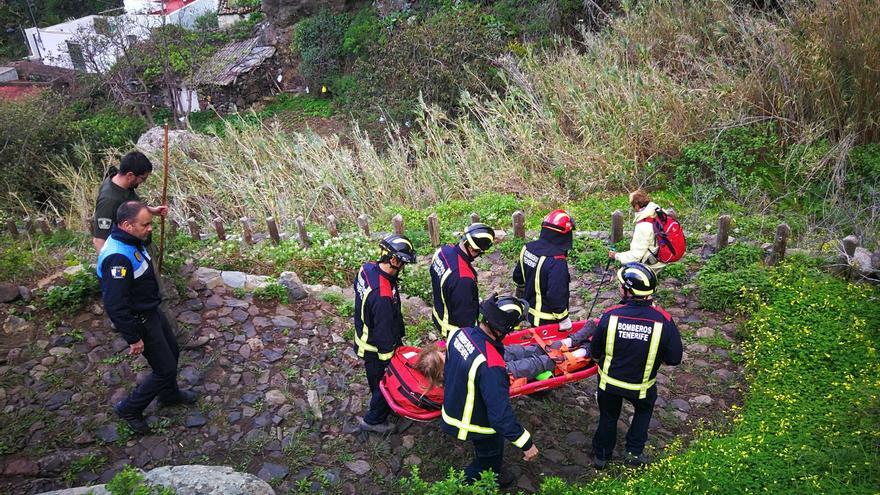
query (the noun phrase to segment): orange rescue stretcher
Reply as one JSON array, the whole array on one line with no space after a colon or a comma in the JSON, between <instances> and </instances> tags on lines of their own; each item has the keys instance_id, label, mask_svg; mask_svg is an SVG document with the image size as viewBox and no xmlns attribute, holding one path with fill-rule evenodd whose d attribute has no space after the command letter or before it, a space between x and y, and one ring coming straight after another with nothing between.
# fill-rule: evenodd
<instances>
[{"instance_id":1,"label":"orange rescue stretcher","mask_svg":"<svg viewBox=\"0 0 880 495\"><path fill-rule=\"evenodd\" d=\"M427 380L414 368L420 349L415 347L403 346L397 349L379 386L382 393L392 410L397 414L413 420L428 421L435 419L441 415L442 397L442 388L431 388ZM598 366L590 359L570 359L566 357L553 371L553 377L542 380L529 381L511 378L510 398L556 388L565 384L585 379L598 373ZM553 354L560 351L548 350L547 346L555 341L563 339L582 328L587 321L578 321L568 330L560 330L558 324L552 324L516 331L508 335L502 342L506 345L539 345Z\"/></svg>"}]
</instances>

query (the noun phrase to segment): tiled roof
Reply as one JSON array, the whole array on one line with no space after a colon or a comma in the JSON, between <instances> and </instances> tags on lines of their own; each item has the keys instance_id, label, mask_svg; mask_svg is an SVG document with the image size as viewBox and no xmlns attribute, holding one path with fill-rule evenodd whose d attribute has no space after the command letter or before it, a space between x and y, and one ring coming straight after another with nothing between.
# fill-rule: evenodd
<instances>
[{"instance_id":1,"label":"tiled roof","mask_svg":"<svg viewBox=\"0 0 880 495\"><path fill-rule=\"evenodd\" d=\"M254 38L247 40L228 44L218 51L202 68L196 75L195 80L197 85L208 84L226 86L234 83L238 76L248 72L261 65L275 54L275 47L269 46L258 46L259 38Z\"/></svg>"}]
</instances>

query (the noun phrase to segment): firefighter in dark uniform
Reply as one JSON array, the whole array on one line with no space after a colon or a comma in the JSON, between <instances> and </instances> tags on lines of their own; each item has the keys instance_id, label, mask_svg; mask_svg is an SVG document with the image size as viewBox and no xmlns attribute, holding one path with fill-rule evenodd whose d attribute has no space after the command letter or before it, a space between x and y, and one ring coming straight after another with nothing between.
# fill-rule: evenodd
<instances>
[{"instance_id":1,"label":"firefighter in dark uniform","mask_svg":"<svg viewBox=\"0 0 880 495\"><path fill-rule=\"evenodd\" d=\"M605 310L591 343L591 354L599 366L597 398L600 412L599 422L592 442L594 467L603 469L611 458L616 441L617 424L624 398L634 406L634 413L626 438L624 463L631 466L645 465L648 461L643 452L648 436L648 429L657 395L656 374L661 364L677 366L682 360L682 341L678 330L671 316L654 304L652 296L657 286L656 276L651 269L639 263L627 263L617 273L622 299L621 303Z\"/></svg>"},{"instance_id":2,"label":"firefighter in dark uniform","mask_svg":"<svg viewBox=\"0 0 880 495\"><path fill-rule=\"evenodd\" d=\"M524 460L531 461L538 453L530 434L518 421L509 402L509 377L503 357L504 351L502 339L522 321L527 311L528 304L518 298L493 296L480 304L480 326L457 329L450 334L447 345L447 357L444 369L444 393L441 430L461 440L472 440L476 457L464 470L468 483L480 478L482 471L492 471L497 475L499 484L503 487L513 483L512 476L502 466L505 439L524 451Z\"/></svg>"},{"instance_id":3,"label":"firefighter in dark uniform","mask_svg":"<svg viewBox=\"0 0 880 495\"><path fill-rule=\"evenodd\" d=\"M544 218L538 240L527 243L521 250L519 260L513 271L513 280L517 287L517 296L525 299L530 305L528 320L534 327L558 322L563 330L570 329L572 325L569 315L569 289L570 277L568 269L567 256L573 244L574 221L566 211L558 209L550 213Z\"/></svg>"},{"instance_id":4,"label":"firefighter in dark uniform","mask_svg":"<svg viewBox=\"0 0 880 495\"><path fill-rule=\"evenodd\" d=\"M152 373L125 399L114 406L115 413L137 433L147 433L149 429L142 415L143 411L157 396L161 406L181 404L193 404L198 400L195 393L178 389L177 372L179 348L168 323L158 308L161 300L152 261L144 245L152 231L152 215L146 206L136 201L122 203L115 215L119 223L113 227L110 235L100 252L97 265L97 274L101 284L103 302L105 310L116 330L129 344L129 354L135 356L142 353L152 368Z\"/></svg>"},{"instance_id":5,"label":"firefighter in dark uniform","mask_svg":"<svg viewBox=\"0 0 880 495\"><path fill-rule=\"evenodd\" d=\"M494 245L494 230L483 223L474 223L465 230L458 244L451 244L440 247L433 256L430 272L432 284L433 304L432 321L443 339L452 331L458 328L476 325L479 314L479 299L477 281L477 273L471 264L475 259Z\"/></svg>"},{"instance_id":6,"label":"firefighter in dark uniform","mask_svg":"<svg viewBox=\"0 0 880 495\"><path fill-rule=\"evenodd\" d=\"M389 235L379 242L382 254L378 262L367 262L361 268L354 283L355 295L355 352L363 359L371 395L369 410L364 416L357 418L361 430L379 433L389 433L393 427L386 422L391 410L378 387L396 348L401 345L405 330L398 287L398 278L405 265L416 262L416 253L410 240L401 235Z\"/></svg>"},{"instance_id":7,"label":"firefighter in dark uniform","mask_svg":"<svg viewBox=\"0 0 880 495\"><path fill-rule=\"evenodd\" d=\"M143 153L135 151L122 156L119 169L111 168L101 185L97 199L94 213L93 236L93 243L97 251L100 251L110 234L113 226L117 223L116 212L120 205L127 201L141 201L134 190L147 180L153 169L151 162ZM168 211L167 205L157 207L147 207L151 214L156 215L166 216Z\"/></svg>"}]
</instances>

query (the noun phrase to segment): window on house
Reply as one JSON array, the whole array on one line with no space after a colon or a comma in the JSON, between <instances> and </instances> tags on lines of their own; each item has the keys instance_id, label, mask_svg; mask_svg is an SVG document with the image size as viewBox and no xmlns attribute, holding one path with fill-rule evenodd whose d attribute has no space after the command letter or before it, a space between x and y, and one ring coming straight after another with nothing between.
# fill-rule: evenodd
<instances>
[{"instance_id":1,"label":"window on house","mask_svg":"<svg viewBox=\"0 0 880 495\"><path fill-rule=\"evenodd\" d=\"M68 51L73 67L78 70L84 71L86 70L86 66L82 49L81 45L78 43L67 41L67 45Z\"/></svg>"}]
</instances>

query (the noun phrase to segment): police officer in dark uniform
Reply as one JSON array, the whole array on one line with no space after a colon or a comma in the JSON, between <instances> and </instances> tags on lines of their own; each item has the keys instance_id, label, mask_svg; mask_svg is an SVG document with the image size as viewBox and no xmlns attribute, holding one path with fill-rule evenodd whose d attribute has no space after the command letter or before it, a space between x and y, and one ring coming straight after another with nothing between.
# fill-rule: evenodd
<instances>
[{"instance_id":1,"label":"police officer in dark uniform","mask_svg":"<svg viewBox=\"0 0 880 495\"><path fill-rule=\"evenodd\" d=\"M379 243L382 254L378 262L368 262L362 266L355 280L355 309L354 313L355 335L355 351L364 361L371 398L368 412L362 417L357 418L361 430L379 433L389 433L393 427L386 422L391 410L378 387L396 348L401 345L405 330L398 287L398 278L405 265L416 262L416 253L410 240L404 236L394 234L383 238Z\"/></svg>"},{"instance_id":2,"label":"police officer in dark uniform","mask_svg":"<svg viewBox=\"0 0 880 495\"><path fill-rule=\"evenodd\" d=\"M530 434L518 421L509 402L509 377L503 357L504 351L502 339L522 321L527 310L528 304L518 298L493 296L480 304L481 321L478 326L457 329L450 334L447 345L447 356L444 368L444 395L441 430L461 440L472 440L476 457L465 469L466 480L470 483L479 478L482 471L491 471L497 475L499 484L503 487L513 483L513 476L502 468L505 439L524 451L524 460L531 461L538 453Z\"/></svg>"},{"instance_id":3,"label":"police officer in dark uniform","mask_svg":"<svg viewBox=\"0 0 880 495\"><path fill-rule=\"evenodd\" d=\"M527 243L521 250L518 264L514 267L513 280L517 287L517 295L524 298L530 305L528 319L532 325L537 326L559 322L561 329L568 330L573 326L569 317L569 289L570 277L568 269L567 254L573 244L574 221L566 211L558 209L550 213L544 218L538 240Z\"/></svg>"},{"instance_id":4,"label":"police officer in dark uniform","mask_svg":"<svg viewBox=\"0 0 880 495\"><path fill-rule=\"evenodd\" d=\"M135 151L127 154L122 157L119 169L112 168L102 183L97 197L94 215L93 236L93 243L98 252L110 235L113 226L117 223L116 212L120 205L127 201L140 201L135 191L137 187L147 180L153 169L151 162L143 153ZM147 207L151 214L165 216L168 211L167 205L157 207Z\"/></svg>"},{"instance_id":5,"label":"police officer in dark uniform","mask_svg":"<svg viewBox=\"0 0 880 495\"><path fill-rule=\"evenodd\" d=\"M152 373L125 399L114 406L115 413L128 424L134 432L143 434L150 431L141 413L155 397L159 397L160 407L181 404L194 404L197 400L196 393L180 390L177 383L177 369L179 348L169 325L158 308L161 300L152 262L144 244L152 232L152 215L146 206L136 201L122 203L115 215L119 223L113 227L109 238L101 250L97 265L97 274L100 280L104 307L116 330L129 343L129 354L135 356L142 353L152 368Z\"/></svg>"},{"instance_id":6,"label":"police officer in dark uniform","mask_svg":"<svg viewBox=\"0 0 880 495\"><path fill-rule=\"evenodd\" d=\"M483 223L474 223L465 230L458 244L451 244L440 247L433 256L430 272L432 284L433 304L432 321L443 339L452 331L460 327L475 326L479 313L479 299L477 281L477 273L471 264L475 259L494 245L494 230Z\"/></svg>"},{"instance_id":7,"label":"police officer in dark uniform","mask_svg":"<svg viewBox=\"0 0 880 495\"><path fill-rule=\"evenodd\" d=\"M635 467L649 462L643 452L648 436L648 429L657 395L656 374L661 364L677 366L682 360L682 341L678 330L671 316L654 304L652 296L657 286L656 276L651 269L639 263L627 263L617 273L622 299L621 303L605 310L591 343L591 354L599 366L597 400L600 412L599 422L592 442L594 467L602 470L611 458L616 441L617 424L624 398L634 406L634 413L626 438L625 464Z\"/></svg>"}]
</instances>

